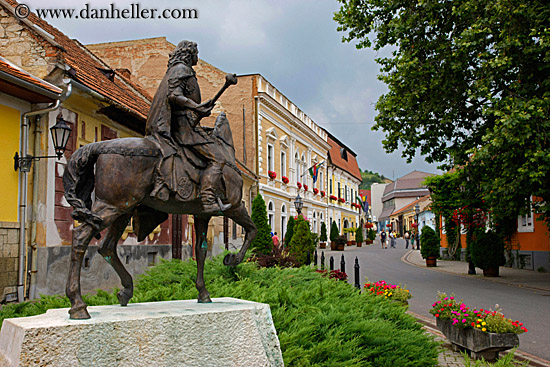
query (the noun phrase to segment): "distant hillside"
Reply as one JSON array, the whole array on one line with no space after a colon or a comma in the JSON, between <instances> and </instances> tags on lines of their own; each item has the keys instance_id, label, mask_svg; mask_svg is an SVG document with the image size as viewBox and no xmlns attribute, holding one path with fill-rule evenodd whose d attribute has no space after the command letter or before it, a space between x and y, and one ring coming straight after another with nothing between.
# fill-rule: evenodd
<instances>
[{"instance_id":1,"label":"distant hillside","mask_svg":"<svg viewBox=\"0 0 550 367\"><path fill-rule=\"evenodd\" d=\"M366 171L361 171L361 175L363 179L363 180L359 188L362 189L370 190L372 184L375 183L385 183L387 179L382 175L373 172L368 170L364 170Z\"/></svg>"}]
</instances>

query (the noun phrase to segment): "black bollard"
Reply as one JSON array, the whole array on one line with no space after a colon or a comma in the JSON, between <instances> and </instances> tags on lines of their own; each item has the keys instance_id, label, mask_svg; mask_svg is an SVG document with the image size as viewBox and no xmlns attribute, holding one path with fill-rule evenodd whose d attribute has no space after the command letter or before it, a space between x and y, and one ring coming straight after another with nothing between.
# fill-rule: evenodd
<instances>
[{"instance_id":1,"label":"black bollard","mask_svg":"<svg viewBox=\"0 0 550 367\"><path fill-rule=\"evenodd\" d=\"M314 264L315 268L317 267L318 257L317 249L316 251L315 249L314 256Z\"/></svg>"},{"instance_id":2,"label":"black bollard","mask_svg":"<svg viewBox=\"0 0 550 367\"><path fill-rule=\"evenodd\" d=\"M321 255L321 270L324 270L325 268L325 261L324 250Z\"/></svg>"},{"instance_id":3,"label":"black bollard","mask_svg":"<svg viewBox=\"0 0 550 367\"><path fill-rule=\"evenodd\" d=\"M341 256L341 272L344 272L345 274L345 261L343 253Z\"/></svg>"},{"instance_id":4,"label":"black bollard","mask_svg":"<svg viewBox=\"0 0 550 367\"><path fill-rule=\"evenodd\" d=\"M329 261L329 265L330 271L333 271L334 269L334 260L333 256L331 256Z\"/></svg>"},{"instance_id":5,"label":"black bollard","mask_svg":"<svg viewBox=\"0 0 550 367\"><path fill-rule=\"evenodd\" d=\"M358 259L356 256L354 268L355 272L355 284L354 284L356 288L360 289L359 272L359 268L360 268Z\"/></svg>"},{"instance_id":6,"label":"black bollard","mask_svg":"<svg viewBox=\"0 0 550 367\"><path fill-rule=\"evenodd\" d=\"M306 261L306 265L308 265L308 267L311 263L311 255L309 251L307 252Z\"/></svg>"}]
</instances>

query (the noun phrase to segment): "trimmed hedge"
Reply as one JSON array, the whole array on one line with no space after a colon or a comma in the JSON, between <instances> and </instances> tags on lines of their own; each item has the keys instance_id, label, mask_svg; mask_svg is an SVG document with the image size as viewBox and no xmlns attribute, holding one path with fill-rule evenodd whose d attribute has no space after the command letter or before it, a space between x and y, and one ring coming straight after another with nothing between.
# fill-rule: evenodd
<instances>
[{"instance_id":1,"label":"trimmed hedge","mask_svg":"<svg viewBox=\"0 0 550 367\"><path fill-rule=\"evenodd\" d=\"M233 297L269 304L282 349L285 366L437 366L437 343L424 333L413 317L405 313L405 308L384 298L360 293L347 283L326 278L309 267L295 268L257 268L256 263L245 263L233 268L223 266L223 255L207 262L205 273L208 289L212 297ZM147 275L141 277L136 284L135 295L131 302L145 302L197 298L195 286L196 263L192 261L183 262L176 260L163 262L149 270ZM6 305L0 312L0 317L26 316L13 311L45 311L45 307L69 307L65 297L44 297L32 306L29 302L19 305ZM96 296L85 298L89 304L116 303L115 293L102 292Z\"/></svg>"}]
</instances>

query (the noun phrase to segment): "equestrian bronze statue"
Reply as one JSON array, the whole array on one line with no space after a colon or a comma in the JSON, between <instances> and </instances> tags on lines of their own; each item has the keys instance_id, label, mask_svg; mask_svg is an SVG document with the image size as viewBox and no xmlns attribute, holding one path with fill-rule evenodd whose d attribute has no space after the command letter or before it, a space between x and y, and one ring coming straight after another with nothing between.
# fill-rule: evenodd
<instances>
[{"instance_id":1,"label":"equestrian bronze statue","mask_svg":"<svg viewBox=\"0 0 550 367\"><path fill-rule=\"evenodd\" d=\"M182 41L170 55L167 71L155 95L147 120L145 138L123 138L89 144L77 150L68 161L63 178L66 199L73 208L73 218L82 223L73 229L70 267L66 292L71 302L70 319L86 319L91 317L81 296L80 273L83 257L92 238L99 237L101 231L107 229L98 251L119 275L123 288L117 295L121 305L126 306L133 295L133 281L117 254L117 244L131 218L134 231L140 242L171 214L193 214L196 237L195 255L197 262L196 287L198 291L198 303L212 302L205 287L203 272L207 249L206 235L209 221L212 216L226 216L243 227L246 233L240 252L226 255L224 265L235 266L241 262L257 231L242 201L242 176L235 162L235 152L230 128L225 113L220 113L213 129L200 126L200 120L210 115L216 101L228 87L237 83L235 74L227 74L224 86L211 100L201 102L200 90L193 67L198 62L198 50L195 42Z\"/></svg>"}]
</instances>

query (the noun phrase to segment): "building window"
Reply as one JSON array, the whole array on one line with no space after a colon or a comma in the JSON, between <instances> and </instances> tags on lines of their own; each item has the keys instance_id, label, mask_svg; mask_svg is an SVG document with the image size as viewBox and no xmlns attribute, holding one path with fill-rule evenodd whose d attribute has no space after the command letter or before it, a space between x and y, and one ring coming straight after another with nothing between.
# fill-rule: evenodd
<instances>
[{"instance_id":1,"label":"building window","mask_svg":"<svg viewBox=\"0 0 550 367\"><path fill-rule=\"evenodd\" d=\"M533 217L533 215L532 210L531 212L525 215L521 216L518 217L518 232L534 232Z\"/></svg>"},{"instance_id":2,"label":"building window","mask_svg":"<svg viewBox=\"0 0 550 367\"><path fill-rule=\"evenodd\" d=\"M319 183L319 190L321 190L321 192L324 188L323 179L323 172L321 171L320 170L318 179Z\"/></svg>"},{"instance_id":3,"label":"building window","mask_svg":"<svg viewBox=\"0 0 550 367\"><path fill-rule=\"evenodd\" d=\"M341 184L342 183L338 182L338 198L341 198L342 197L341 188Z\"/></svg>"},{"instance_id":4,"label":"building window","mask_svg":"<svg viewBox=\"0 0 550 367\"><path fill-rule=\"evenodd\" d=\"M296 176L294 181L300 181L299 176L300 178L300 166L299 162L298 153L296 153L295 156L295 172Z\"/></svg>"},{"instance_id":5,"label":"building window","mask_svg":"<svg viewBox=\"0 0 550 367\"><path fill-rule=\"evenodd\" d=\"M272 201L270 201L268 205L268 222L272 233L274 230L274 215L275 217L274 205Z\"/></svg>"},{"instance_id":6,"label":"building window","mask_svg":"<svg viewBox=\"0 0 550 367\"><path fill-rule=\"evenodd\" d=\"M281 234L280 238L283 239L284 239L286 232L287 223L286 206L284 203L281 208L281 231L280 229Z\"/></svg>"},{"instance_id":7,"label":"building window","mask_svg":"<svg viewBox=\"0 0 550 367\"><path fill-rule=\"evenodd\" d=\"M329 194L332 195L333 193L333 182L332 177L329 181L329 192L330 190Z\"/></svg>"},{"instance_id":8,"label":"building window","mask_svg":"<svg viewBox=\"0 0 550 367\"><path fill-rule=\"evenodd\" d=\"M281 156L280 158L281 162L280 173L281 177L284 176L286 176L286 153L282 151L281 152Z\"/></svg>"},{"instance_id":9,"label":"building window","mask_svg":"<svg viewBox=\"0 0 550 367\"><path fill-rule=\"evenodd\" d=\"M267 146L267 165L268 171L274 171L274 167L273 150L273 145L269 144Z\"/></svg>"}]
</instances>

